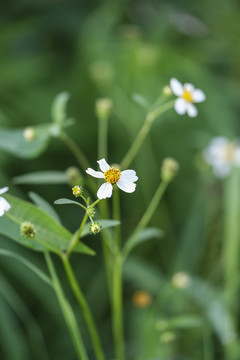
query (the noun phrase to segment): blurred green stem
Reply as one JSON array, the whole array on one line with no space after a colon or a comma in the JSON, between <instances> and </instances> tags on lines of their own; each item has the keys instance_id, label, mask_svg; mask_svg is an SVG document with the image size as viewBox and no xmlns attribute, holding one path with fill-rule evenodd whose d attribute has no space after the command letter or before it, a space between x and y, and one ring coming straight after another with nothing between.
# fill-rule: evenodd
<instances>
[{"instance_id":1,"label":"blurred green stem","mask_svg":"<svg viewBox=\"0 0 240 360\"><path fill-rule=\"evenodd\" d=\"M170 101L148 112L144 123L142 127L138 133L132 145L127 153L123 159L121 163L121 169L126 169L131 163L135 157L142 145L146 137L151 129L153 122L161 115L165 112L173 107L175 100L174 101Z\"/></svg>"},{"instance_id":2,"label":"blurred green stem","mask_svg":"<svg viewBox=\"0 0 240 360\"><path fill-rule=\"evenodd\" d=\"M124 346L123 313L122 289L122 258L120 252L114 256L113 275L113 295L112 300L113 322L113 329L115 349L115 355L117 360L125 360L124 350Z\"/></svg>"},{"instance_id":3,"label":"blurred green stem","mask_svg":"<svg viewBox=\"0 0 240 360\"><path fill-rule=\"evenodd\" d=\"M120 221L121 217L120 210L120 202L119 189L116 187L113 192L113 219L116 220ZM115 235L115 239L114 241L117 247L120 249L121 245L121 228L120 226L116 226L114 230Z\"/></svg>"},{"instance_id":4,"label":"blurred green stem","mask_svg":"<svg viewBox=\"0 0 240 360\"><path fill-rule=\"evenodd\" d=\"M108 116L101 116L103 117L99 117L98 122L98 159L107 158L107 147L108 129Z\"/></svg>"},{"instance_id":5,"label":"blurred green stem","mask_svg":"<svg viewBox=\"0 0 240 360\"><path fill-rule=\"evenodd\" d=\"M81 224L78 230L73 236L71 240L66 253L68 257L69 257L72 251L73 251L79 240L84 227L86 222L88 218L88 216L87 212L86 212L83 219Z\"/></svg>"},{"instance_id":6,"label":"blurred green stem","mask_svg":"<svg viewBox=\"0 0 240 360\"><path fill-rule=\"evenodd\" d=\"M141 230L145 228L151 219L156 209L159 204L166 189L169 183L165 181L161 181L148 207L142 217L131 236L130 237L125 245L123 249L122 256L123 254L123 259L125 259L127 255L128 255L132 248L132 240Z\"/></svg>"},{"instance_id":7,"label":"blurred green stem","mask_svg":"<svg viewBox=\"0 0 240 360\"><path fill-rule=\"evenodd\" d=\"M90 166L88 161L86 157L82 151L79 147L75 142L66 132L62 131L60 135L60 139L64 142L75 156L78 161L79 164L82 169L86 169Z\"/></svg>"},{"instance_id":8,"label":"blurred green stem","mask_svg":"<svg viewBox=\"0 0 240 360\"><path fill-rule=\"evenodd\" d=\"M74 314L70 305L66 299L55 269L55 268L50 255L48 252L44 252L45 258L52 280L55 292L57 296L59 304L68 327L70 335L71 335L74 346L78 356L78 360L89 360L88 356L86 352L78 326L75 318Z\"/></svg>"},{"instance_id":9,"label":"blurred green stem","mask_svg":"<svg viewBox=\"0 0 240 360\"><path fill-rule=\"evenodd\" d=\"M87 302L84 296L76 279L75 275L73 271L70 263L68 259L65 254L62 254L62 259L63 263L69 282L77 300L81 309L82 309L84 317L86 321L92 341L93 346L95 351L96 357L99 360L105 360L105 358L98 333L92 314Z\"/></svg>"}]
</instances>

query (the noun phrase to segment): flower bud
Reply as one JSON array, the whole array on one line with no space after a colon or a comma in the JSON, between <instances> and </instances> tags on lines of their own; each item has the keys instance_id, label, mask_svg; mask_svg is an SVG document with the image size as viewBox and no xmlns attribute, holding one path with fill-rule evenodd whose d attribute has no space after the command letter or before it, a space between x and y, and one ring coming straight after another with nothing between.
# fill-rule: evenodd
<instances>
[{"instance_id":1,"label":"flower bud","mask_svg":"<svg viewBox=\"0 0 240 360\"><path fill-rule=\"evenodd\" d=\"M166 96L170 96L174 94L173 93L171 87L169 85L165 85L167 86L164 86L163 90L163 94Z\"/></svg>"},{"instance_id":2,"label":"flower bud","mask_svg":"<svg viewBox=\"0 0 240 360\"><path fill-rule=\"evenodd\" d=\"M72 192L75 197L79 197L83 194L83 190L82 186L76 185L72 188Z\"/></svg>"},{"instance_id":3,"label":"flower bud","mask_svg":"<svg viewBox=\"0 0 240 360\"><path fill-rule=\"evenodd\" d=\"M101 228L100 224L98 223L93 223L90 227L90 229L89 230L95 235L100 232Z\"/></svg>"},{"instance_id":4,"label":"flower bud","mask_svg":"<svg viewBox=\"0 0 240 360\"><path fill-rule=\"evenodd\" d=\"M95 213L95 209L93 207L89 206L87 209L87 214L92 217L94 217Z\"/></svg>"},{"instance_id":5,"label":"flower bud","mask_svg":"<svg viewBox=\"0 0 240 360\"><path fill-rule=\"evenodd\" d=\"M30 222L24 222L22 223L21 223L20 227L20 231L23 236L27 238L33 238L35 236L36 232L35 226Z\"/></svg>"},{"instance_id":6,"label":"flower bud","mask_svg":"<svg viewBox=\"0 0 240 360\"><path fill-rule=\"evenodd\" d=\"M178 171L179 167L179 163L172 158L168 157L163 160L161 171L161 174L163 181L168 182L172 181L172 180Z\"/></svg>"},{"instance_id":7,"label":"flower bud","mask_svg":"<svg viewBox=\"0 0 240 360\"><path fill-rule=\"evenodd\" d=\"M191 278L187 273L183 272L177 272L179 273L175 273L172 278L172 283L176 288L180 289L184 289L190 286L191 282Z\"/></svg>"},{"instance_id":8,"label":"flower bud","mask_svg":"<svg viewBox=\"0 0 240 360\"><path fill-rule=\"evenodd\" d=\"M68 182L71 186L75 186L73 185L77 184L81 183L82 179L82 176L80 170L76 167L72 166L68 168L67 167L66 174Z\"/></svg>"},{"instance_id":9,"label":"flower bud","mask_svg":"<svg viewBox=\"0 0 240 360\"><path fill-rule=\"evenodd\" d=\"M35 129L32 127L26 127L23 132L23 136L25 140L29 142L33 140L35 138L36 134Z\"/></svg>"},{"instance_id":10,"label":"flower bud","mask_svg":"<svg viewBox=\"0 0 240 360\"><path fill-rule=\"evenodd\" d=\"M138 291L137 291L133 294L132 301L133 299L133 303L136 307L141 308L147 307L151 304L152 300L152 299L151 295L147 292L142 290Z\"/></svg>"},{"instance_id":11,"label":"flower bud","mask_svg":"<svg viewBox=\"0 0 240 360\"><path fill-rule=\"evenodd\" d=\"M101 98L97 100L95 105L96 107L96 113L99 119L104 119L108 118L110 113L112 109L113 103L112 105L112 100L108 98Z\"/></svg>"}]
</instances>

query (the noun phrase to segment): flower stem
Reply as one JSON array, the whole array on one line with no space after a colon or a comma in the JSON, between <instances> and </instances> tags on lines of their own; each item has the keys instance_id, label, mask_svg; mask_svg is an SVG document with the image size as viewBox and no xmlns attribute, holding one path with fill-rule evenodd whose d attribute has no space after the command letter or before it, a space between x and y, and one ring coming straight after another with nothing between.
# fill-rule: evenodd
<instances>
[{"instance_id":1,"label":"flower stem","mask_svg":"<svg viewBox=\"0 0 240 360\"><path fill-rule=\"evenodd\" d=\"M120 202L119 189L117 188L116 187L113 193L113 219L115 220L119 220L120 222ZM114 230L115 236L115 242L116 246L120 249L121 245L121 228L120 226L116 226Z\"/></svg>"},{"instance_id":2,"label":"flower stem","mask_svg":"<svg viewBox=\"0 0 240 360\"><path fill-rule=\"evenodd\" d=\"M105 358L100 341L97 329L91 312L87 302L83 294L77 281L74 273L70 263L66 255L64 253L61 258L62 258L63 263L69 282L77 300L83 312L91 337L93 346L95 350L96 358L99 360L105 360Z\"/></svg>"},{"instance_id":3,"label":"flower stem","mask_svg":"<svg viewBox=\"0 0 240 360\"><path fill-rule=\"evenodd\" d=\"M90 166L88 161L86 157L82 151L71 137L64 131L62 131L60 137L60 138L68 147L75 156L81 168L84 169L88 168Z\"/></svg>"},{"instance_id":4,"label":"flower stem","mask_svg":"<svg viewBox=\"0 0 240 360\"><path fill-rule=\"evenodd\" d=\"M74 314L70 305L66 299L62 288L52 261L50 254L47 252L44 253L47 265L51 276L55 292L57 296L58 300L60 306L67 325L79 360L89 360L88 356L86 352L78 326L75 318Z\"/></svg>"},{"instance_id":5,"label":"flower stem","mask_svg":"<svg viewBox=\"0 0 240 360\"><path fill-rule=\"evenodd\" d=\"M82 232L85 224L88 218L88 216L87 212L86 212L83 219L81 224L78 230L74 235L71 240L66 253L67 255L67 257L69 257L71 253L74 249L78 242Z\"/></svg>"},{"instance_id":6,"label":"flower stem","mask_svg":"<svg viewBox=\"0 0 240 360\"><path fill-rule=\"evenodd\" d=\"M123 159L121 163L121 169L126 169L131 163L135 157L143 143L150 130L155 119L161 115L165 112L173 107L174 103L174 101L170 101L154 109L147 114L145 121L142 127L138 133L132 145Z\"/></svg>"},{"instance_id":7,"label":"flower stem","mask_svg":"<svg viewBox=\"0 0 240 360\"><path fill-rule=\"evenodd\" d=\"M107 146L108 128L108 117L99 117L98 124L99 124L98 129L98 157L99 159L103 158L107 158Z\"/></svg>"},{"instance_id":8,"label":"flower stem","mask_svg":"<svg viewBox=\"0 0 240 360\"><path fill-rule=\"evenodd\" d=\"M123 311L122 288L122 258L119 252L114 258L113 273L113 291L112 300L113 322L113 330L115 350L115 355L117 360L124 360L125 358L124 350L123 321Z\"/></svg>"}]
</instances>

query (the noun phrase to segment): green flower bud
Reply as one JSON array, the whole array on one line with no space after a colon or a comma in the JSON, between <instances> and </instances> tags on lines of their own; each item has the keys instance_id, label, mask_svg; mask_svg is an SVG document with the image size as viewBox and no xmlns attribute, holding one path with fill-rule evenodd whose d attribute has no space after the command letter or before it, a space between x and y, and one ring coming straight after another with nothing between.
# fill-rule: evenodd
<instances>
[{"instance_id":1,"label":"green flower bud","mask_svg":"<svg viewBox=\"0 0 240 360\"><path fill-rule=\"evenodd\" d=\"M167 86L164 86L163 90L163 94L166 96L170 96L174 94L173 93L171 87L169 85L165 85Z\"/></svg>"},{"instance_id":2,"label":"green flower bud","mask_svg":"<svg viewBox=\"0 0 240 360\"><path fill-rule=\"evenodd\" d=\"M89 230L95 235L100 232L101 228L100 224L98 223L93 223L90 227L90 229Z\"/></svg>"},{"instance_id":3,"label":"green flower bud","mask_svg":"<svg viewBox=\"0 0 240 360\"><path fill-rule=\"evenodd\" d=\"M112 109L113 103L112 105L112 100L108 98L101 98L97 100L95 105L96 107L96 113L99 119L104 119L108 118L110 113Z\"/></svg>"},{"instance_id":4,"label":"green flower bud","mask_svg":"<svg viewBox=\"0 0 240 360\"><path fill-rule=\"evenodd\" d=\"M72 192L75 197L79 197L83 194L83 190L82 186L76 185L72 188Z\"/></svg>"},{"instance_id":5,"label":"green flower bud","mask_svg":"<svg viewBox=\"0 0 240 360\"><path fill-rule=\"evenodd\" d=\"M172 180L178 171L179 169L179 163L172 158L168 157L164 159L162 164L161 173L162 178L165 182L169 182L172 181Z\"/></svg>"},{"instance_id":6,"label":"green flower bud","mask_svg":"<svg viewBox=\"0 0 240 360\"><path fill-rule=\"evenodd\" d=\"M92 217L94 217L95 213L95 209L93 207L89 206L87 209L87 214Z\"/></svg>"},{"instance_id":7,"label":"green flower bud","mask_svg":"<svg viewBox=\"0 0 240 360\"><path fill-rule=\"evenodd\" d=\"M23 132L23 136L26 141L28 142L32 141L35 137L36 136L36 132L34 128L32 127L26 127Z\"/></svg>"},{"instance_id":8,"label":"green flower bud","mask_svg":"<svg viewBox=\"0 0 240 360\"><path fill-rule=\"evenodd\" d=\"M67 167L66 173L65 171L67 177L68 183L72 186L74 186L76 184L82 183L81 182L83 178L80 171L77 167L72 166L68 168Z\"/></svg>"},{"instance_id":9,"label":"green flower bud","mask_svg":"<svg viewBox=\"0 0 240 360\"><path fill-rule=\"evenodd\" d=\"M27 238L33 238L35 236L36 232L35 226L30 222L23 222L20 226L20 231L23 236Z\"/></svg>"}]
</instances>

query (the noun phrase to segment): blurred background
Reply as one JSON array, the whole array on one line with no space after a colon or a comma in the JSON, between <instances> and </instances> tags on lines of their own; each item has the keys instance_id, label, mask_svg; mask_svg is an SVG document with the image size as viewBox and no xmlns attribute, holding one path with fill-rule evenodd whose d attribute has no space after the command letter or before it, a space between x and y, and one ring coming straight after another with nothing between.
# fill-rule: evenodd
<instances>
[{"instance_id":1,"label":"blurred background","mask_svg":"<svg viewBox=\"0 0 240 360\"><path fill-rule=\"evenodd\" d=\"M124 269L125 329L127 360L240 360L239 323L239 266L238 262L240 235L238 216L240 207L239 180L216 180L202 159L202 152L212 137L221 135L234 139L239 137L240 87L240 4L234 0L171 1L151 0L40 0L9 0L0 7L0 127L12 130L51 122L51 106L56 95L65 90L71 94L66 113L75 119L75 124L67 130L87 156L92 167L96 170L98 125L95 110L95 101L101 97L109 97L113 103L113 111L109 123L108 162L120 163L144 120L146 110L133 100L133 94L140 94L151 104L161 95L163 87L168 84L171 77L194 84L205 92L208 100L198 106L199 115L194 119L168 111L155 123L151 132L130 168L135 168L139 177L136 192L130 197L121 192L123 233L126 238L134 228L150 201L160 181L160 169L162 161L167 155L174 158L180 163L180 170L175 180L169 187L150 224L163 230L164 236L160 239L153 239L137 248L127 262ZM53 359L77 359L54 293L24 266L14 260L1 257L0 298L0 358L4 360ZM64 144L53 137L44 152L33 158L20 159L5 149L0 140L0 187L8 185L11 193L28 200L28 191L34 191L51 203L59 197L71 197L71 187L66 184L15 184L12 178L35 171L56 170L63 171L78 164ZM73 256L74 266L82 288L94 313L108 359L114 358L111 332L110 311L99 236L85 240L97 253L96 257ZM1 236L0 247L25 256L46 271L42 257ZM72 232L79 226L79 215L73 207L57 207L63 223ZM85 340L91 359L95 358L86 332ZM225 246L231 237L233 246ZM63 284L67 280L62 273Z\"/></svg>"}]
</instances>

